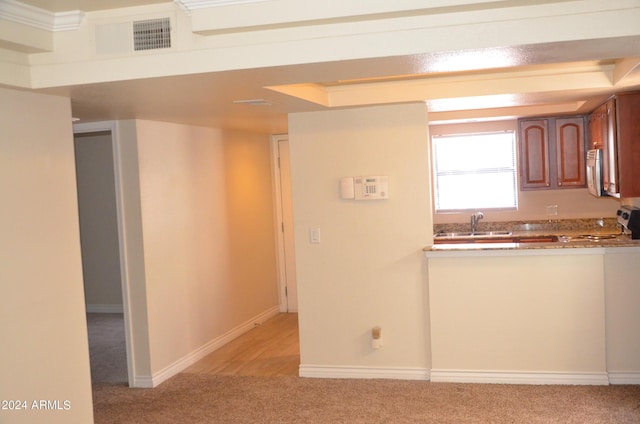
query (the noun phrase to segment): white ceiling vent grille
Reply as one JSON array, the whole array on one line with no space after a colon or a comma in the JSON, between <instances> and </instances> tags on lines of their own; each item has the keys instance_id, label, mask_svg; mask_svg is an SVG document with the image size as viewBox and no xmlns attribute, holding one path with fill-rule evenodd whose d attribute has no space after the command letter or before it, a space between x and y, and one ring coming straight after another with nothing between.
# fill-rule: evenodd
<instances>
[{"instance_id":1,"label":"white ceiling vent grille","mask_svg":"<svg viewBox=\"0 0 640 424\"><path fill-rule=\"evenodd\" d=\"M169 48L171 47L170 24L170 18L162 18L160 19L153 19L133 22L134 50L136 51Z\"/></svg>"}]
</instances>

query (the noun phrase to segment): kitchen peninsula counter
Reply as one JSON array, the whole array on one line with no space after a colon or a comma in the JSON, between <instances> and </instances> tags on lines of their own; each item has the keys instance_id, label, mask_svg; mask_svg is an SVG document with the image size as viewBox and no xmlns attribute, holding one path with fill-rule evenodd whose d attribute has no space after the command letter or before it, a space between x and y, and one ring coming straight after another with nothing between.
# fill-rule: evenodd
<instances>
[{"instance_id":1,"label":"kitchen peninsula counter","mask_svg":"<svg viewBox=\"0 0 640 424\"><path fill-rule=\"evenodd\" d=\"M458 242L454 243L446 243L436 244L428 246L423 249L427 257L446 252L454 253L455 252L483 252L520 251L524 254L530 254L534 251L547 251L546 254L583 254L604 253L602 252L589 252L593 249L607 249L618 248L633 249L627 252L635 251L640 252L640 240L632 240L628 235L619 235L615 238L596 241L579 240L575 241L539 242L511 243L492 242L488 243L480 242L462 243ZM528 232L527 237L542 236L542 234L534 235ZM520 237L523 235L514 233L512 237ZM577 236L579 233L572 234L564 233L569 236ZM583 249L590 249L586 252L576 252ZM557 250L557 252L550 252L553 250Z\"/></svg>"},{"instance_id":2,"label":"kitchen peninsula counter","mask_svg":"<svg viewBox=\"0 0 640 424\"><path fill-rule=\"evenodd\" d=\"M483 223L481 231L508 232L508 235L481 240L466 238L470 242L465 244L465 238L453 238L443 237L438 239L438 243L424 248L426 256L443 252L483 252L520 251L562 250L554 254L580 254L579 250L586 249L635 248L640 247L640 240L632 240L629 235L623 234L615 218L601 218L599 219L580 219L524 222L518 221ZM451 233L458 233L469 231L468 224L435 224L434 229L434 234ZM558 241L551 242L541 241L533 241L534 238L558 237ZM527 242L516 243L508 241L526 239L532 240ZM587 239L587 235L592 237L591 241ZM598 236L602 239L593 239Z\"/></svg>"},{"instance_id":3,"label":"kitchen peninsula counter","mask_svg":"<svg viewBox=\"0 0 640 424\"><path fill-rule=\"evenodd\" d=\"M640 384L640 241L621 236L596 242L591 241L539 243L459 243L428 246L424 250L429 291L432 360L431 381L528 384ZM576 229L575 235L587 233Z\"/></svg>"}]
</instances>

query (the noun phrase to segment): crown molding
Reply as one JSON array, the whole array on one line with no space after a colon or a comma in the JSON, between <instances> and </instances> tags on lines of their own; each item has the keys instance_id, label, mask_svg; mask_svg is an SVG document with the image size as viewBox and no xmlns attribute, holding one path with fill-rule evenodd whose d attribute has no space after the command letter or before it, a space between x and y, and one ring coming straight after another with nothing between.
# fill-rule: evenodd
<instances>
[{"instance_id":1,"label":"crown molding","mask_svg":"<svg viewBox=\"0 0 640 424\"><path fill-rule=\"evenodd\" d=\"M56 32L57 31L65 31L77 29L80 25L85 14L79 10L54 13L40 8L25 4L15 0L3 0L0 4L0 20L5 20L43 30Z\"/></svg>"},{"instance_id":2,"label":"crown molding","mask_svg":"<svg viewBox=\"0 0 640 424\"><path fill-rule=\"evenodd\" d=\"M185 11L190 12L200 9L204 9L214 7L236 5L268 1L270 0L173 0L182 7Z\"/></svg>"}]
</instances>

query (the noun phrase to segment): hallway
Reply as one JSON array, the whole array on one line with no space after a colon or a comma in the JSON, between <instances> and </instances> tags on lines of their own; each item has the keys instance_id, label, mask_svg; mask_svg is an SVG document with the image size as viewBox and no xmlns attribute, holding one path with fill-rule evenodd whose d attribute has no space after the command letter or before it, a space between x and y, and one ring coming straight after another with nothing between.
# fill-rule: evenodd
<instances>
[{"instance_id":1,"label":"hallway","mask_svg":"<svg viewBox=\"0 0 640 424\"><path fill-rule=\"evenodd\" d=\"M298 324L298 315L294 313L281 313L218 349L183 371L183 373L219 375L269 376L298 376L300 358Z\"/></svg>"}]
</instances>

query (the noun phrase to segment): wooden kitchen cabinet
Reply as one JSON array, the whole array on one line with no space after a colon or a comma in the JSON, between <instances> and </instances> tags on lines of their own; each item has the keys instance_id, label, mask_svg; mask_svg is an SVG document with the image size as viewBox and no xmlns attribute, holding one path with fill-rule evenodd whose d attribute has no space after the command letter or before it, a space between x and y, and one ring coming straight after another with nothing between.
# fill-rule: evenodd
<instances>
[{"instance_id":1,"label":"wooden kitchen cabinet","mask_svg":"<svg viewBox=\"0 0 640 424\"><path fill-rule=\"evenodd\" d=\"M609 195L616 197L640 197L640 91L615 95L593 111L589 117L590 148L602 149L602 158L603 188Z\"/></svg>"},{"instance_id":2,"label":"wooden kitchen cabinet","mask_svg":"<svg viewBox=\"0 0 640 424\"><path fill-rule=\"evenodd\" d=\"M607 136L609 125L609 116L613 100L610 100L593 111L588 117L589 143L589 150L596 149L604 149L608 135Z\"/></svg>"},{"instance_id":3,"label":"wooden kitchen cabinet","mask_svg":"<svg viewBox=\"0 0 640 424\"><path fill-rule=\"evenodd\" d=\"M582 117L560 118L555 120L555 125L556 135L555 139L556 149L557 183L557 187L586 187L586 171L585 130L585 119Z\"/></svg>"},{"instance_id":4,"label":"wooden kitchen cabinet","mask_svg":"<svg viewBox=\"0 0 640 424\"><path fill-rule=\"evenodd\" d=\"M519 121L520 165L521 190L539 189L553 189L586 187L585 153L585 116L549 118Z\"/></svg>"},{"instance_id":5,"label":"wooden kitchen cabinet","mask_svg":"<svg viewBox=\"0 0 640 424\"><path fill-rule=\"evenodd\" d=\"M588 128L590 137L589 149L598 149L602 151L602 171L603 187L606 192L613 182L618 181L615 154L615 149L609 145L615 142L615 135L613 131L615 127L615 100L612 98L597 108L589 115L588 122Z\"/></svg>"},{"instance_id":6,"label":"wooden kitchen cabinet","mask_svg":"<svg viewBox=\"0 0 640 424\"><path fill-rule=\"evenodd\" d=\"M525 120L519 122L520 130L520 163L521 189L537 189L550 187L549 152L549 138L548 123L546 119L540 120Z\"/></svg>"}]
</instances>

